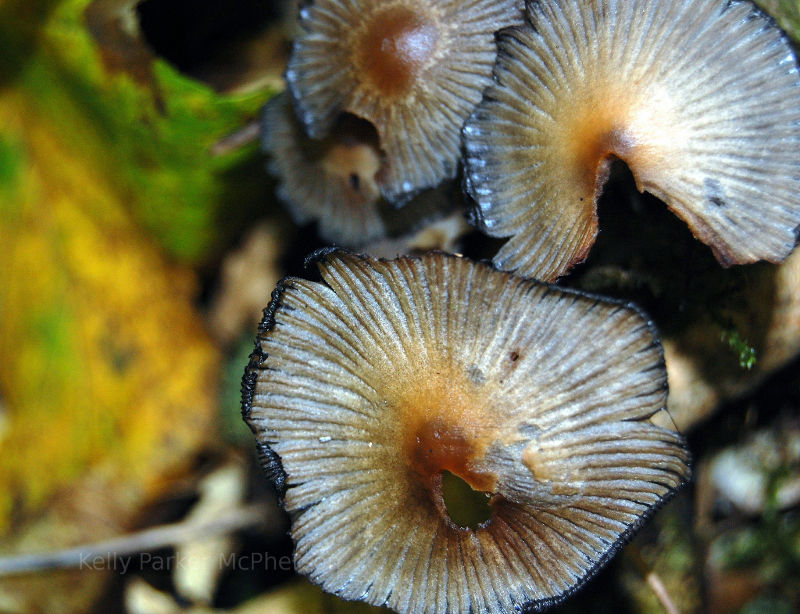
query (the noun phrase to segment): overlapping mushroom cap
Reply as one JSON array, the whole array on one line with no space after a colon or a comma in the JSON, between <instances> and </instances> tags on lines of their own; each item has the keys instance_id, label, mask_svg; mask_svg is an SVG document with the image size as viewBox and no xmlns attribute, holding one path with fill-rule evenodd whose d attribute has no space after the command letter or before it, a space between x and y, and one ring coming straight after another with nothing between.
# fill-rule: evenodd
<instances>
[{"instance_id":1,"label":"overlapping mushroom cap","mask_svg":"<svg viewBox=\"0 0 800 614\"><path fill-rule=\"evenodd\" d=\"M315 140L308 137L297 120L288 95L280 94L269 101L262 112L262 146L270 156L269 169L279 179L277 193L298 223L317 222L319 235L326 240L350 247L361 246L391 236L412 231L452 210L458 203L451 195L447 185L420 192L401 208L396 208L381 196L377 183L382 167L382 159L374 129L365 121L348 114L341 114L325 139Z\"/></svg>"},{"instance_id":2,"label":"overlapping mushroom cap","mask_svg":"<svg viewBox=\"0 0 800 614\"><path fill-rule=\"evenodd\" d=\"M542 0L528 5L530 24L507 32L500 39L496 81L464 128L468 188L478 204L480 223L491 236L511 237L494 259L497 266L552 281L585 257L597 234L596 202L614 155L628 164L640 190L654 193L687 223L697 238L709 245L722 265L783 260L795 246L800 216L800 82L795 56L781 32L748 2L721 0Z\"/></svg>"},{"instance_id":3,"label":"overlapping mushroom cap","mask_svg":"<svg viewBox=\"0 0 800 614\"><path fill-rule=\"evenodd\" d=\"M340 117L327 137L318 141L308 138L297 120L288 94L278 94L265 106L263 114L263 147L271 156L270 169L279 179L278 194L288 205L293 216L298 223L317 220L320 235L327 240L354 246L383 236L386 229L380 213L381 198L376 178L381 166L381 156L376 135L366 123L351 116Z\"/></svg>"},{"instance_id":4,"label":"overlapping mushroom cap","mask_svg":"<svg viewBox=\"0 0 800 614\"><path fill-rule=\"evenodd\" d=\"M519 0L424 0L318 0L302 10L303 33L296 41L286 74L300 116L312 138L324 137L340 112L349 112L375 125L388 167L379 187L391 201L404 194L433 186L454 175L459 155L461 127L489 83L496 56L495 31L523 20Z\"/></svg>"},{"instance_id":5,"label":"overlapping mushroom cap","mask_svg":"<svg viewBox=\"0 0 800 614\"><path fill-rule=\"evenodd\" d=\"M296 568L333 593L410 613L511 612L529 603L540 607L562 599L591 575L664 499L688 478L687 456L681 436L659 424L666 402L666 376L661 349L651 325L629 306L550 287L443 253L386 261L332 251L323 255L319 265L323 283L287 278L272 296L244 381L244 413L276 472L292 522ZM491 495L491 518L472 529L453 523L442 493L442 473L454 473L474 489Z\"/></svg>"}]
</instances>

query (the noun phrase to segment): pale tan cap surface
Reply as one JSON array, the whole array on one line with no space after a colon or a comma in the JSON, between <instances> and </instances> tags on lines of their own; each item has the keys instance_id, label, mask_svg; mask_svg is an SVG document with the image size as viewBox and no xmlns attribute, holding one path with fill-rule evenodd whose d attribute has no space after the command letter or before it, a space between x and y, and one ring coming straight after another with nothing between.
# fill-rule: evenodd
<instances>
[{"instance_id":1,"label":"pale tan cap surface","mask_svg":"<svg viewBox=\"0 0 800 614\"><path fill-rule=\"evenodd\" d=\"M300 114L311 137L324 137L338 113L345 111L370 121L377 129L388 166L379 184L385 196L391 200L433 185L455 175L460 150L460 129L489 84L496 56L495 31L522 22L520 0L317 0L302 11L303 34L296 40L286 75Z\"/></svg>"},{"instance_id":2,"label":"pale tan cap surface","mask_svg":"<svg viewBox=\"0 0 800 614\"><path fill-rule=\"evenodd\" d=\"M629 306L538 284L459 257L439 253L387 262L335 251L323 255L319 265L324 283L288 278L272 296L245 381L245 416L265 450L292 517L297 569L333 593L411 613L510 612L526 604L545 605L559 600L580 586L689 475L683 439L662 420L667 392L662 350L650 323ZM492 518L473 530L452 523L441 496L441 473L446 470L461 477L476 490L492 493Z\"/></svg>"},{"instance_id":3,"label":"pale tan cap surface","mask_svg":"<svg viewBox=\"0 0 800 614\"><path fill-rule=\"evenodd\" d=\"M597 234L596 202L605 182L612 155L627 163L640 190L654 193L687 223L696 237L709 245L722 265L783 260L794 248L800 223L800 78L791 48L776 26L749 3L724 0L545 0L529 4L530 24L501 36L495 83L465 127L467 183L478 205L478 216L484 231L495 237L511 237L493 260L499 267L551 281L585 258Z\"/></svg>"}]
</instances>

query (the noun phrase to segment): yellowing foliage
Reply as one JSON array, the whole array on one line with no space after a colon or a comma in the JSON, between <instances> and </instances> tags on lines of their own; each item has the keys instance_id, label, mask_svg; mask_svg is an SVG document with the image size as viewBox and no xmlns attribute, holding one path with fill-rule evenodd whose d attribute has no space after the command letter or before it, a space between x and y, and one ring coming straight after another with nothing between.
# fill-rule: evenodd
<instances>
[{"instance_id":1,"label":"yellowing foliage","mask_svg":"<svg viewBox=\"0 0 800 614\"><path fill-rule=\"evenodd\" d=\"M132 136L102 123L119 111L109 105L134 91L134 84L126 76L105 76L85 33L66 27L62 18L28 37L7 20L0 28L0 48L19 49L20 56L0 58L0 79L7 79L0 91L0 404L0 535L59 494L80 497L80 479L116 485L134 502L155 494L168 472L178 469L213 433L219 358L193 305L196 291L193 273L169 262L160 248L147 238L132 216L131 181L123 177L135 172L146 178L145 167L133 146L109 137ZM62 2L61 8L78 25L83 2ZM169 156L169 148L154 130L152 148L162 148L161 156ZM116 127L141 120L141 116L115 117ZM0 20L19 9L12 4L0 8ZM137 136L146 135L146 123L137 127Z\"/></svg>"},{"instance_id":2,"label":"yellowing foliage","mask_svg":"<svg viewBox=\"0 0 800 614\"><path fill-rule=\"evenodd\" d=\"M145 492L154 486L161 473L205 437L213 414L217 357L191 304L194 289L191 276L169 267L132 224L106 179L41 117L30 116L24 100L6 95L0 105L0 132L17 136L15 150L24 152L13 201L5 203L0 228L4 262L0 270L0 388L9 415L0 458L0 529L8 523L13 508L38 506L61 485L102 464L109 478L131 482L131 490Z\"/></svg>"}]
</instances>

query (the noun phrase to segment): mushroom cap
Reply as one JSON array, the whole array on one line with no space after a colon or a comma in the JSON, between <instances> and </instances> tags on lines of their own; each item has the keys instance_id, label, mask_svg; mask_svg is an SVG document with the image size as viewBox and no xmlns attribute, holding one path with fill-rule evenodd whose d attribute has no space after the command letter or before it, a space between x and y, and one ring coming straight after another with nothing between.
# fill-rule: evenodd
<instances>
[{"instance_id":1,"label":"mushroom cap","mask_svg":"<svg viewBox=\"0 0 800 614\"><path fill-rule=\"evenodd\" d=\"M689 225L696 238L709 245L723 266L766 260L780 263L795 247L800 216L800 80L792 49L778 28L748 2L721 0L595 0L543 0L528 5L530 24L501 33L494 84L464 127L466 184L477 203L479 224L490 236L511 237L493 260L499 267L551 281L585 258L597 234L596 204L614 156L627 163L640 190L653 193Z\"/></svg>"},{"instance_id":2,"label":"mushroom cap","mask_svg":"<svg viewBox=\"0 0 800 614\"><path fill-rule=\"evenodd\" d=\"M461 127L489 83L497 52L494 33L501 28L523 21L519 0L318 0L300 12L304 31L297 39L285 74L301 118L312 138L325 136L339 112L347 111L374 124L388 165L380 183L383 194L393 201L410 192L437 185L441 180L454 176L459 156Z\"/></svg>"},{"instance_id":3,"label":"mushroom cap","mask_svg":"<svg viewBox=\"0 0 800 614\"><path fill-rule=\"evenodd\" d=\"M354 246L385 236L386 230L380 211L382 199L376 181L381 165L381 156L374 133L366 123L351 116L340 116L325 139L315 140L309 138L296 118L289 95L282 93L274 97L265 105L262 116L263 149L271 155L269 169L279 180L277 194L286 203L296 223L318 222L318 233L326 240Z\"/></svg>"},{"instance_id":4,"label":"mushroom cap","mask_svg":"<svg viewBox=\"0 0 800 614\"><path fill-rule=\"evenodd\" d=\"M444 253L382 261L339 251L324 251L319 262L323 283L288 277L272 295L243 384L243 415L254 431L292 519L296 568L330 592L408 613L515 612L526 606L540 607L560 601L590 577L666 498L688 478L687 455L681 436L663 423L667 384L661 346L650 323L631 306L548 286ZM450 518L442 494L442 473L450 472L491 497L491 517L475 528L457 526Z\"/></svg>"}]
</instances>

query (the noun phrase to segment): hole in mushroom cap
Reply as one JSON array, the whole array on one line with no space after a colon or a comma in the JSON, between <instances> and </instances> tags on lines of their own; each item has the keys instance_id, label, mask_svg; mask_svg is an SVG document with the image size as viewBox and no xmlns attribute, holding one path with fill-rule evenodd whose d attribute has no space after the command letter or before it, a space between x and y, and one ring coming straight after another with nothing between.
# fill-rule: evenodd
<instances>
[{"instance_id":1,"label":"hole in mushroom cap","mask_svg":"<svg viewBox=\"0 0 800 614\"><path fill-rule=\"evenodd\" d=\"M440 477L442 500L449 518L453 524L466 529L476 529L491 519L492 509L488 493L475 490L464 480L449 471L443 471Z\"/></svg>"},{"instance_id":2,"label":"hole in mushroom cap","mask_svg":"<svg viewBox=\"0 0 800 614\"><path fill-rule=\"evenodd\" d=\"M436 418L417 429L410 443L409 464L413 472L429 490L433 503L442 518L456 526L465 529L474 529L491 517L488 495L496 486L497 477L475 467L479 455L477 434L469 436L465 430L457 426L449 425L441 418Z\"/></svg>"}]
</instances>

